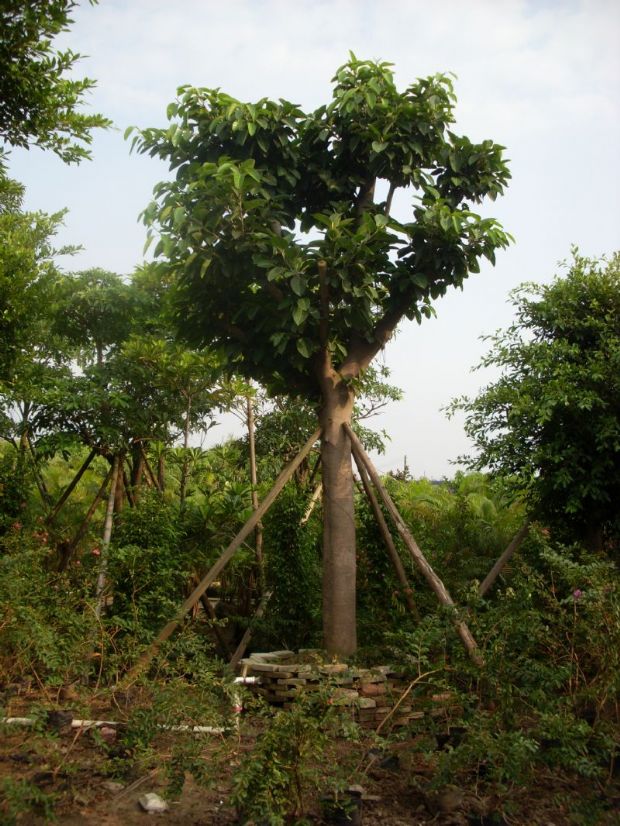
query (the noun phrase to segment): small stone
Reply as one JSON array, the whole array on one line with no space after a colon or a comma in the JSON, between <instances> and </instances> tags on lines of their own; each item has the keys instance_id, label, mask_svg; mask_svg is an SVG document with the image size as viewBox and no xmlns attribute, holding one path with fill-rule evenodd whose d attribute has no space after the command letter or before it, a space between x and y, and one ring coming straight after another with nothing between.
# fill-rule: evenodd
<instances>
[{"instance_id":1,"label":"small stone","mask_svg":"<svg viewBox=\"0 0 620 826\"><path fill-rule=\"evenodd\" d=\"M360 688L360 693L364 696L368 697L372 697L381 695L385 694L387 690L385 684L379 683L363 683Z\"/></svg>"},{"instance_id":2,"label":"small stone","mask_svg":"<svg viewBox=\"0 0 620 826\"><path fill-rule=\"evenodd\" d=\"M340 688L335 690L334 694L332 695L331 704L338 706L353 705L358 701L359 697L358 692L351 689Z\"/></svg>"},{"instance_id":3,"label":"small stone","mask_svg":"<svg viewBox=\"0 0 620 826\"><path fill-rule=\"evenodd\" d=\"M103 788L113 794L117 794L121 792L125 788L124 784L116 781L108 780L102 784Z\"/></svg>"},{"instance_id":4,"label":"small stone","mask_svg":"<svg viewBox=\"0 0 620 826\"><path fill-rule=\"evenodd\" d=\"M322 674L335 674L344 672L348 670L348 666L344 663L334 663L332 664L324 665L319 669Z\"/></svg>"},{"instance_id":5,"label":"small stone","mask_svg":"<svg viewBox=\"0 0 620 826\"><path fill-rule=\"evenodd\" d=\"M111 745L116 742L117 737L117 733L116 729L108 726L102 726L99 730L100 735L106 743Z\"/></svg>"},{"instance_id":6,"label":"small stone","mask_svg":"<svg viewBox=\"0 0 620 826\"><path fill-rule=\"evenodd\" d=\"M146 812L150 814L155 813L162 813L168 811L169 809L168 803L155 793L148 793L139 798L138 802L141 808Z\"/></svg>"},{"instance_id":7,"label":"small stone","mask_svg":"<svg viewBox=\"0 0 620 826\"><path fill-rule=\"evenodd\" d=\"M359 696L359 700L358 705L360 709L372 709L376 708L376 700L370 697Z\"/></svg>"}]
</instances>

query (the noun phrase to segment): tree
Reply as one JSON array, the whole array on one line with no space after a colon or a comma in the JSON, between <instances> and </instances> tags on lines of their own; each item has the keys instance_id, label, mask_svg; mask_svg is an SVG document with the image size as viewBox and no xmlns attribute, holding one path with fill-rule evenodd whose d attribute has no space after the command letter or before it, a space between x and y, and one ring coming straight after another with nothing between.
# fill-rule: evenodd
<instances>
[{"instance_id":1,"label":"tree","mask_svg":"<svg viewBox=\"0 0 620 826\"><path fill-rule=\"evenodd\" d=\"M317 404L322 430L322 469L324 488L324 633L329 651L346 655L355 651L355 537L350 443L341 425L351 420L357 381L405 317L419 320L432 314L431 302L478 270L482 255L494 262L496 248L505 247L510 239L493 219L476 216L469 205L500 194L509 176L500 147L488 140L477 145L452 132L454 96L450 80L443 74L419 80L399 93L389 64L359 61L354 56L337 72L332 102L308 114L285 100L244 104L216 90L181 87L178 99L168 107L169 128L143 130L132 138L139 150L168 160L177 177L155 187L155 201L144 211L147 224L157 227L161 236L155 250L175 278L179 331L196 346L219 346L237 371L262 383L273 393L303 395ZM399 221L390 214L394 195L398 189L412 189L415 200L411 220Z\"/></svg>"},{"instance_id":2,"label":"tree","mask_svg":"<svg viewBox=\"0 0 620 826\"><path fill-rule=\"evenodd\" d=\"M48 328L50 322L48 297L59 275L54 260L56 256L73 252L72 247L54 248L53 240L62 222L64 212L48 215L42 212L22 212L23 186L0 174L0 391L13 386L16 380L20 379L24 360L29 362L32 356L42 348L47 350L51 342Z\"/></svg>"},{"instance_id":3,"label":"tree","mask_svg":"<svg viewBox=\"0 0 620 826\"><path fill-rule=\"evenodd\" d=\"M134 319L142 313L147 314L155 308L147 306L140 291L133 289L122 276L97 268L66 275L59 282L52 298L56 306L56 329L75 347L79 362L83 365L95 363L100 366L104 364L104 356L111 349L117 349L128 337L135 326Z\"/></svg>"},{"instance_id":4,"label":"tree","mask_svg":"<svg viewBox=\"0 0 620 826\"><path fill-rule=\"evenodd\" d=\"M451 408L466 413L466 430L479 452L469 465L508 477L522 490L532 515L545 521L560 539L572 541L577 538L593 549L601 549L605 534L616 541L620 535L617 504L620 499L620 254L601 260L587 259L574 250L568 274L547 285L526 283L512 293L517 320L508 328L488 337L492 347L480 366L501 368L501 378L486 387L476 399L457 399Z\"/></svg>"},{"instance_id":5,"label":"tree","mask_svg":"<svg viewBox=\"0 0 620 826\"><path fill-rule=\"evenodd\" d=\"M99 114L88 114L80 110L86 93L94 87L94 80L67 77L81 56L71 50L54 51L51 40L60 33L68 30L72 21L70 14L78 4L72 0L4 0L0 7L0 140L9 146L27 148L32 145L53 150L65 163L76 163L91 156L87 146L92 142L92 129L109 127L111 122Z\"/></svg>"}]
</instances>

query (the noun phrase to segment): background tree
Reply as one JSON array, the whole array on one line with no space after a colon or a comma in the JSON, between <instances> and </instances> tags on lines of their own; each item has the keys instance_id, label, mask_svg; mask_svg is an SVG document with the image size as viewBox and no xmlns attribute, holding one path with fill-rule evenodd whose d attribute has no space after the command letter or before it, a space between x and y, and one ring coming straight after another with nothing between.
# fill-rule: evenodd
<instances>
[{"instance_id":1,"label":"background tree","mask_svg":"<svg viewBox=\"0 0 620 826\"><path fill-rule=\"evenodd\" d=\"M156 249L176 280L179 326L193 345L221 347L238 372L261 381L272 393L306 396L320 407L324 496L324 630L329 651L346 655L355 651L355 536L350 443L341 425L351 420L357 380L405 317L421 319L432 314L431 302L478 270L481 255L494 262L495 250L508 244L508 237L493 219L476 216L469 205L500 194L509 176L500 147L488 140L476 145L452 132L454 97L451 82L444 74L421 79L399 93L389 64L360 61L354 57L337 72L332 102L308 114L285 100L244 104L217 90L184 87L167 111L172 124L166 129L146 129L133 137L140 150L167 159L177 178L158 185L144 218L162 234ZM410 189L415 200L410 221L399 221L390 215L394 194L399 189Z\"/></svg>"},{"instance_id":2,"label":"background tree","mask_svg":"<svg viewBox=\"0 0 620 826\"><path fill-rule=\"evenodd\" d=\"M466 430L479 452L476 458L469 461L469 466L488 469L510 479L524 492L531 513L549 525L560 540L570 541L577 536L592 549L601 549L605 535L617 543L620 536L618 505L620 498L620 253L601 261L582 257L574 250L568 274L545 286L527 282L513 293L517 322L487 338L493 347L479 366L501 368L502 376L484 389L476 399L457 399L451 409L466 412Z\"/></svg>"},{"instance_id":3,"label":"background tree","mask_svg":"<svg viewBox=\"0 0 620 826\"><path fill-rule=\"evenodd\" d=\"M49 329L44 334L41 328L44 319L49 323L49 298L53 285L60 276L54 260L56 256L73 252L75 248L65 247L61 249L54 247L54 237L64 217L62 212L51 215L39 212L22 212L23 187L18 183L0 175L0 386L10 384L15 381L18 365L23 357L29 357L35 347L49 342Z\"/></svg>"},{"instance_id":4,"label":"background tree","mask_svg":"<svg viewBox=\"0 0 620 826\"><path fill-rule=\"evenodd\" d=\"M57 35L68 30L73 21L70 16L77 3L72 0L3 0L0 8L0 140L9 146L27 148L34 145L54 152L66 163L78 162L91 156L88 147L92 140L92 129L110 127L111 122L99 114L88 114L81 109L86 94L95 84L93 80L69 77L81 55L70 50L55 51L51 43Z\"/></svg>"}]
</instances>

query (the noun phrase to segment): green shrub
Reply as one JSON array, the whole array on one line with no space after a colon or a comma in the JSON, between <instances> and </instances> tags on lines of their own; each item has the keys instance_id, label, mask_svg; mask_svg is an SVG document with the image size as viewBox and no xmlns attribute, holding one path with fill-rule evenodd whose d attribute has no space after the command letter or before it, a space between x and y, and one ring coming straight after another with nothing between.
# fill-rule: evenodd
<instances>
[{"instance_id":1,"label":"green shrub","mask_svg":"<svg viewBox=\"0 0 620 826\"><path fill-rule=\"evenodd\" d=\"M0 558L0 678L7 680L23 676L35 676L39 681L57 685L73 682L89 673L92 667L91 653L98 630L88 585L67 574L56 574L48 569L50 551L40 538L22 530L4 538L5 553Z\"/></svg>"}]
</instances>

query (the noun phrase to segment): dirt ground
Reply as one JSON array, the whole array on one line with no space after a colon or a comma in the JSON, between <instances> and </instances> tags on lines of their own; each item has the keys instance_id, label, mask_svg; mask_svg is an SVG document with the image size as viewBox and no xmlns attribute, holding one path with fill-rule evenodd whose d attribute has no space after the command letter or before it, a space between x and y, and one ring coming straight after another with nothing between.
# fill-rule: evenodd
<instances>
[{"instance_id":1,"label":"dirt ground","mask_svg":"<svg viewBox=\"0 0 620 826\"><path fill-rule=\"evenodd\" d=\"M57 822L63 826L133 826L157 823L184 826L225 826L243 823L230 803L233 775L242 755L252 750L256 732L251 718L243 718L238 732L225 746L226 760L222 760L222 739L218 736L205 740L200 759L206 767L207 788L200 787L189 776L177 801L168 796L163 765L170 756L172 735L157 737L149 767L136 767L121 777L110 771L110 748L102 743L101 734L66 727L56 732L33 730L20 726L4 726L0 736L0 782L25 780L45 798L52 799ZM575 826L600 823L605 826L620 823L620 784L609 786L603 792L585 783L557 776L538 776L533 787L510 790L510 806L470 783L465 787L454 786L437 792L423 792L434 771L426 756L415 748L415 738L404 739L380 753L373 752L373 741L370 735L366 741L333 743L332 762L357 766L362 779L362 821L365 826L414 826L433 823L448 826L527 826ZM153 791L169 801L169 812L148 815L139 807L138 798ZM310 795L304 800L307 824L321 824L320 801ZM583 802L595 792L606 797L604 812L590 816ZM52 821L49 816L29 812L22 813L15 823L35 826ZM6 809L0 801L0 824L11 824ZM321 765L321 771L326 777L335 772L337 765ZM269 820L253 822L253 826L268 824ZM102 715L106 709L92 709ZM174 736L190 737L187 733Z\"/></svg>"}]
</instances>

